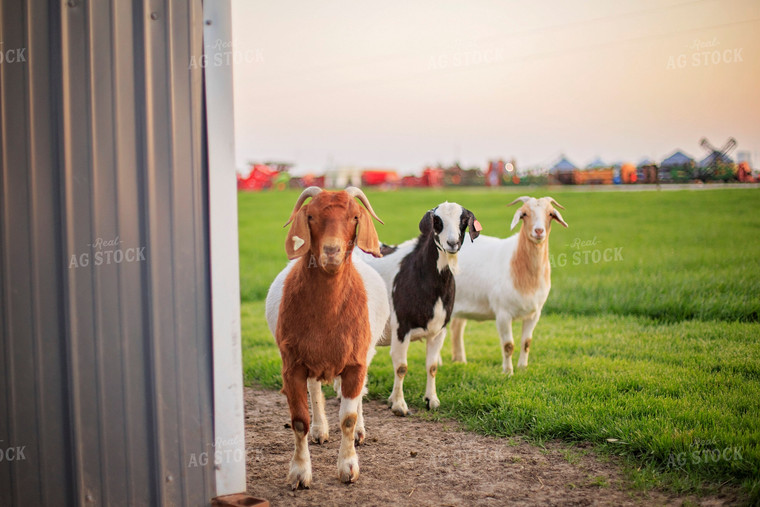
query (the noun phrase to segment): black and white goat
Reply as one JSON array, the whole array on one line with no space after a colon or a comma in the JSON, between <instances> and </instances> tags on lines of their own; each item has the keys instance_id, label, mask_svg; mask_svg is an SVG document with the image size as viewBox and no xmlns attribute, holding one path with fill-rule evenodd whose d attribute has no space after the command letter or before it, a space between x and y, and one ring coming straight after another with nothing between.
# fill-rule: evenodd
<instances>
[{"instance_id":1,"label":"black and white goat","mask_svg":"<svg viewBox=\"0 0 760 507\"><path fill-rule=\"evenodd\" d=\"M425 339L427 348L426 362L427 380L425 399L428 409L436 409L441 405L436 393L435 379L448 323L454 306L455 296L455 275L458 269L457 256L468 229L471 242L477 237L481 228L473 213L456 203L445 202L424 214L419 224L420 234L418 238L407 241L396 247L381 246L382 259L356 252L381 275L387 286L391 312L389 323L377 345L389 345L395 374L393 392L388 400L395 415L404 416L409 412L403 393L403 381L407 371L407 353L410 342Z\"/></svg>"}]
</instances>

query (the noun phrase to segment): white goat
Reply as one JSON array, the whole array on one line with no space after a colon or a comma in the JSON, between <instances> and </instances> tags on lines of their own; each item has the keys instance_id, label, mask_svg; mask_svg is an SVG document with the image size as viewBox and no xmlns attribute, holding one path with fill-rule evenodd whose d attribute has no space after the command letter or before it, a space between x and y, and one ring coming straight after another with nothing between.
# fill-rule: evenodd
<instances>
[{"instance_id":1,"label":"white goat","mask_svg":"<svg viewBox=\"0 0 760 507\"><path fill-rule=\"evenodd\" d=\"M520 232L506 239L483 236L476 243L463 245L459 253L459 273L456 277L456 297L451 324L453 361L466 362L463 338L466 319L481 321L495 319L500 338L503 358L503 373L513 375L512 355L514 348L512 320L523 320L521 350L517 367L527 367L529 351L532 335L551 287L548 239L552 219L564 226L568 226L555 206L564 210L552 197L534 198L523 196L508 204L523 203L515 213L511 225L512 230L520 220L524 222Z\"/></svg>"}]
</instances>

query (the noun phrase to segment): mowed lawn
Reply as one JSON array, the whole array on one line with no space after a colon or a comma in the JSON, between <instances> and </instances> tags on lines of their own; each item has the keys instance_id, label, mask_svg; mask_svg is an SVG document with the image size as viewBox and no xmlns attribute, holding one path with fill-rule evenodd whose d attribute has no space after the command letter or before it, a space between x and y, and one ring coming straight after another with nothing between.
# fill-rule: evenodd
<instances>
[{"instance_id":1,"label":"mowed lawn","mask_svg":"<svg viewBox=\"0 0 760 507\"><path fill-rule=\"evenodd\" d=\"M417 224L425 211L447 199L471 209L484 227L483 234L506 237L514 210L505 205L526 192L536 196L551 195L567 208L561 212L570 226L567 230L555 223L551 233L552 290L534 334L530 367L508 379L502 375L499 341L493 322L469 322L465 336L468 364L452 364L449 343L445 344L437 382L441 408L433 414L424 410L424 344L410 346L409 371L405 381L406 400L418 416L456 418L475 431L502 436L523 435L538 443L551 439L594 443L601 452L622 455L633 482L640 487L667 487L677 491L708 492L723 484L739 486L750 502L760 502L760 191L753 189L641 192L580 192L557 189L494 189L408 190L366 193L385 225L377 227L382 242L396 243L418 235ZM279 355L264 318L264 300L269 284L286 263L283 228L299 192L239 193L243 343L246 381L277 389L281 385ZM370 369L370 397L384 399L391 393L393 374L388 349L380 349Z\"/></svg>"}]
</instances>

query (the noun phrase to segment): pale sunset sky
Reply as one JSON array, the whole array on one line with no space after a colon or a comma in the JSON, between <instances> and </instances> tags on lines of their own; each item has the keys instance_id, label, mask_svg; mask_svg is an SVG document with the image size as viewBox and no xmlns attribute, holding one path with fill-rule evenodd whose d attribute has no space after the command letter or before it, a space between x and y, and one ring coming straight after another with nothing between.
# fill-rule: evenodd
<instances>
[{"instance_id":1,"label":"pale sunset sky","mask_svg":"<svg viewBox=\"0 0 760 507\"><path fill-rule=\"evenodd\" d=\"M294 174L321 173L330 165L396 169L403 174L419 173L425 165L458 161L466 167L484 167L490 158L515 158L519 169L551 165L563 154L582 167L598 156L606 162L627 161L635 163L647 156L658 162L678 148L700 161L707 153L698 144L703 135L719 148L731 135L738 141L736 152L750 152L753 167L760 167L760 4L757 0L493 1L271 1L232 0L233 50L239 61L233 68L237 167L243 171L249 161L280 160L295 163Z\"/></svg>"}]
</instances>

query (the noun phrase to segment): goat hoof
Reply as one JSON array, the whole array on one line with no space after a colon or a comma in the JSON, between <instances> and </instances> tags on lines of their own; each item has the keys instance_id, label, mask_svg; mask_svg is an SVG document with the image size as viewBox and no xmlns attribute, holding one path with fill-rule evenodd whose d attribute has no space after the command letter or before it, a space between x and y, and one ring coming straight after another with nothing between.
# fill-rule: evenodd
<instances>
[{"instance_id":1,"label":"goat hoof","mask_svg":"<svg viewBox=\"0 0 760 507\"><path fill-rule=\"evenodd\" d=\"M366 436L366 430L362 429L361 430L357 429L356 429L355 433L354 442L356 446L361 445L364 443Z\"/></svg>"},{"instance_id":2,"label":"goat hoof","mask_svg":"<svg viewBox=\"0 0 760 507\"><path fill-rule=\"evenodd\" d=\"M309 485L303 480L299 478L292 484L291 485L291 489L294 491L301 489L299 490L306 490L310 489L310 485Z\"/></svg>"},{"instance_id":3,"label":"goat hoof","mask_svg":"<svg viewBox=\"0 0 760 507\"><path fill-rule=\"evenodd\" d=\"M321 445L329 440L329 428L327 424L323 425L312 425L310 429L309 434L311 441L317 444Z\"/></svg>"},{"instance_id":4,"label":"goat hoof","mask_svg":"<svg viewBox=\"0 0 760 507\"><path fill-rule=\"evenodd\" d=\"M359 475L359 468L358 459L356 455L342 462L339 466L339 477L342 483L352 483L356 481Z\"/></svg>"},{"instance_id":5,"label":"goat hoof","mask_svg":"<svg viewBox=\"0 0 760 507\"><path fill-rule=\"evenodd\" d=\"M408 415L409 411L406 409L399 407L392 407L391 409L393 414L400 417L404 417Z\"/></svg>"},{"instance_id":6,"label":"goat hoof","mask_svg":"<svg viewBox=\"0 0 760 507\"><path fill-rule=\"evenodd\" d=\"M328 442L330 438L326 435L311 435L312 442L318 445L321 445Z\"/></svg>"},{"instance_id":7,"label":"goat hoof","mask_svg":"<svg viewBox=\"0 0 760 507\"><path fill-rule=\"evenodd\" d=\"M434 410L438 409L440 405L440 401L437 397L430 399L432 398L425 397L425 399L427 410Z\"/></svg>"},{"instance_id":8,"label":"goat hoof","mask_svg":"<svg viewBox=\"0 0 760 507\"><path fill-rule=\"evenodd\" d=\"M300 489L310 489L310 486L312 478L310 471L298 472L291 471L288 478L288 482L290 486L293 491Z\"/></svg>"}]
</instances>

